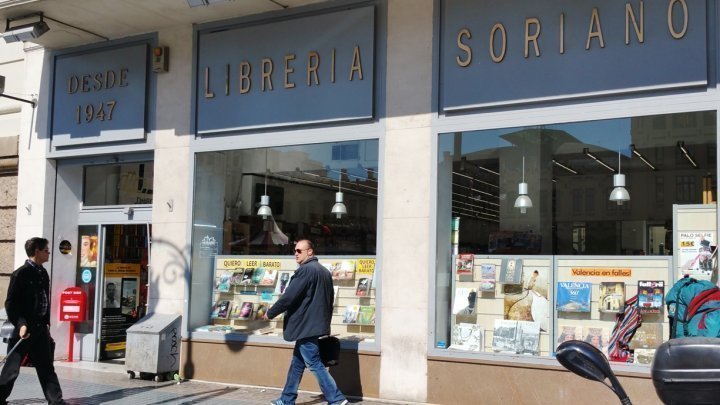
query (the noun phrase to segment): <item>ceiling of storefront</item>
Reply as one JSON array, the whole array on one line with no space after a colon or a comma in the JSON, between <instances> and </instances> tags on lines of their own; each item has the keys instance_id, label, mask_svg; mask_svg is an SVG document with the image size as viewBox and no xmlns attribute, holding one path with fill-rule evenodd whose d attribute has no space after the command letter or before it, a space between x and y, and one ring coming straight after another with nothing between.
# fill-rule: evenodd
<instances>
[{"instance_id":1,"label":"ceiling of storefront","mask_svg":"<svg viewBox=\"0 0 720 405\"><path fill-rule=\"evenodd\" d=\"M165 28L240 17L325 2L332 0L210 0L211 4L207 6L190 7L190 3L202 2L199 0L4 0L0 0L0 17L4 23L8 18L12 19L11 26L37 20L37 18L22 19L20 18L42 11L51 30L33 42L48 48L57 49L104 41L106 37L111 40L154 31Z\"/></svg>"}]
</instances>

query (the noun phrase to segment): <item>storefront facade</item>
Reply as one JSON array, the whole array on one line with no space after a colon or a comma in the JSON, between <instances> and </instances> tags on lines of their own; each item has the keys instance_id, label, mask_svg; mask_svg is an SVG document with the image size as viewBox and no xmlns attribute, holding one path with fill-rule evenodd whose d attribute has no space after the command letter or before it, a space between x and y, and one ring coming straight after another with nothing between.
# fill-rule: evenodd
<instances>
[{"instance_id":1,"label":"storefront facade","mask_svg":"<svg viewBox=\"0 0 720 405\"><path fill-rule=\"evenodd\" d=\"M231 19L234 15L160 27L95 44L25 52L28 78L40 95L39 112L21 137L18 205L35 207L17 219L17 240L43 233L56 248L65 240L72 246L68 254L52 251L53 294L77 284L91 297L85 321L76 327L74 360L99 361L125 356L124 330L147 312L182 314L178 368L185 378L282 387L292 346L281 339L282 321L264 322L257 318L281 295L296 267L291 254L294 240L308 236L316 242L321 262L333 273L336 295L332 331L344 341L341 365L330 370L348 395L436 403L476 403L478 397L498 399L488 403L563 402L603 390L587 382L573 380L552 358L558 337L566 331L607 340L618 306L605 289L621 285L623 298L637 294L648 281L667 291L680 274L711 275L713 260L696 260L688 246L714 246L718 237L715 198L717 187L716 3L628 1L599 6L551 1L522 6L472 1L328 1ZM632 397L654 396L647 364L616 364ZM571 286L589 296L587 309L565 307L564 293ZM664 312L647 311L647 322L666 339L668 332ZM68 347L68 323L52 326L59 347ZM624 175L627 193L608 199L618 174ZM307 377L300 388L319 391L314 381ZM519 182L525 198L516 203Z\"/></svg>"}]
</instances>

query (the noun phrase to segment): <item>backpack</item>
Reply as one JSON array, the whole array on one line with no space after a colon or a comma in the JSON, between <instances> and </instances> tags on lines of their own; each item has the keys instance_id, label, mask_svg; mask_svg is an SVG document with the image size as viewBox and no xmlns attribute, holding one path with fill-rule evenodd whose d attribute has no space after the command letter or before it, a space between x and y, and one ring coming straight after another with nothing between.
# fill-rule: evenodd
<instances>
[{"instance_id":1,"label":"backpack","mask_svg":"<svg viewBox=\"0 0 720 405\"><path fill-rule=\"evenodd\" d=\"M670 338L697 337L720 337L720 288L708 281L686 277L681 279L671 288L666 297L670 327Z\"/></svg>"}]
</instances>

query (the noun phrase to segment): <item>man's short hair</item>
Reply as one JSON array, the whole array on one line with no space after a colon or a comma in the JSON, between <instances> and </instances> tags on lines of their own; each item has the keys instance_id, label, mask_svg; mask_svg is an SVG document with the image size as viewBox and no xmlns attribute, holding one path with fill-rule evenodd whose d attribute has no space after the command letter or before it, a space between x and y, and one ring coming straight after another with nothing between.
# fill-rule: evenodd
<instances>
[{"instance_id":1,"label":"man's short hair","mask_svg":"<svg viewBox=\"0 0 720 405\"><path fill-rule=\"evenodd\" d=\"M312 249L314 252L315 250L314 244L310 239L304 238L297 241L296 244L301 242L304 241L307 243L308 247L308 249Z\"/></svg>"},{"instance_id":2,"label":"man's short hair","mask_svg":"<svg viewBox=\"0 0 720 405\"><path fill-rule=\"evenodd\" d=\"M113 282L109 282L106 284L106 288L110 286L111 286L115 287L116 285L117 284Z\"/></svg>"},{"instance_id":3,"label":"man's short hair","mask_svg":"<svg viewBox=\"0 0 720 405\"><path fill-rule=\"evenodd\" d=\"M25 250L27 257L34 257L36 250L42 250L49 246L49 242L46 238L34 237L27 240L25 244Z\"/></svg>"}]
</instances>

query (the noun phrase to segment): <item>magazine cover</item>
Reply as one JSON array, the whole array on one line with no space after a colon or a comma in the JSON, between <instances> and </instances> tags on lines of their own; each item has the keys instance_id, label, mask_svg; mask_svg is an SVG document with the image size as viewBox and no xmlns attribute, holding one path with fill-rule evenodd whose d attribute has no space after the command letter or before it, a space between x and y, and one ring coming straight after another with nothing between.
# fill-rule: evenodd
<instances>
[{"instance_id":1,"label":"magazine cover","mask_svg":"<svg viewBox=\"0 0 720 405\"><path fill-rule=\"evenodd\" d=\"M344 316L343 319L343 323L348 324L353 324L357 323L358 315L360 309L360 305L348 305L345 310Z\"/></svg>"},{"instance_id":2,"label":"magazine cover","mask_svg":"<svg viewBox=\"0 0 720 405\"><path fill-rule=\"evenodd\" d=\"M268 309L268 308L267 304L259 303L260 304L255 304L253 309L254 315L254 319L259 320L263 319L262 318L266 313Z\"/></svg>"},{"instance_id":3,"label":"magazine cover","mask_svg":"<svg viewBox=\"0 0 720 405\"><path fill-rule=\"evenodd\" d=\"M243 285L248 285L252 284L252 280L255 269L253 268L245 268L243 272L243 277L241 283Z\"/></svg>"},{"instance_id":4,"label":"magazine cover","mask_svg":"<svg viewBox=\"0 0 720 405\"><path fill-rule=\"evenodd\" d=\"M241 305L239 302L233 302L232 304L232 308L230 312L229 318L232 319L240 319Z\"/></svg>"},{"instance_id":5,"label":"magazine cover","mask_svg":"<svg viewBox=\"0 0 720 405\"><path fill-rule=\"evenodd\" d=\"M358 282L358 285L356 289L356 296L363 297L368 296L370 288L370 283L371 279L369 278L360 278Z\"/></svg>"},{"instance_id":6,"label":"magazine cover","mask_svg":"<svg viewBox=\"0 0 720 405\"><path fill-rule=\"evenodd\" d=\"M599 298L598 300L600 312L613 313L618 313L623 312L625 303L625 286L623 282L601 282L599 288Z\"/></svg>"},{"instance_id":7,"label":"magazine cover","mask_svg":"<svg viewBox=\"0 0 720 405\"><path fill-rule=\"evenodd\" d=\"M353 280L355 271L355 260L342 260L344 261L331 262L327 268L331 272L333 280Z\"/></svg>"},{"instance_id":8,"label":"magazine cover","mask_svg":"<svg viewBox=\"0 0 720 405\"><path fill-rule=\"evenodd\" d=\"M232 276L230 273L223 273L216 277L216 290L219 292L229 292L230 288L230 283Z\"/></svg>"},{"instance_id":9,"label":"magazine cover","mask_svg":"<svg viewBox=\"0 0 720 405\"><path fill-rule=\"evenodd\" d=\"M451 343L448 349L455 350L474 351L478 352L483 350L483 334L480 325L468 323L458 323L460 324L453 325L451 333Z\"/></svg>"},{"instance_id":10,"label":"magazine cover","mask_svg":"<svg viewBox=\"0 0 720 405\"><path fill-rule=\"evenodd\" d=\"M260 281L259 285L266 286L271 286L275 285L275 282L278 275L278 270L276 269L265 269L264 275Z\"/></svg>"},{"instance_id":11,"label":"magazine cover","mask_svg":"<svg viewBox=\"0 0 720 405\"><path fill-rule=\"evenodd\" d=\"M561 312L591 312L591 283L587 282L557 282L557 305L556 309Z\"/></svg>"},{"instance_id":12,"label":"magazine cover","mask_svg":"<svg viewBox=\"0 0 720 405\"><path fill-rule=\"evenodd\" d=\"M540 327L540 322L524 321L518 321L516 340L517 353L529 355L539 355Z\"/></svg>"},{"instance_id":13,"label":"magazine cover","mask_svg":"<svg viewBox=\"0 0 720 405\"><path fill-rule=\"evenodd\" d=\"M636 331L628 345L632 349L656 349L663 341L663 324L659 323L651 323L645 322Z\"/></svg>"},{"instance_id":14,"label":"magazine cover","mask_svg":"<svg viewBox=\"0 0 720 405\"><path fill-rule=\"evenodd\" d=\"M493 351L505 353L516 353L516 343L515 339L517 334L518 321L512 320L495 319L493 332L492 347Z\"/></svg>"},{"instance_id":15,"label":"magazine cover","mask_svg":"<svg viewBox=\"0 0 720 405\"><path fill-rule=\"evenodd\" d=\"M224 319L228 317L229 313L230 301L228 300L220 300L215 303L211 315L212 318L220 318Z\"/></svg>"},{"instance_id":16,"label":"magazine cover","mask_svg":"<svg viewBox=\"0 0 720 405\"><path fill-rule=\"evenodd\" d=\"M455 295L453 303L453 314L460 315L471 315L475 313L475 307L477 294L475 290L471 288L461 287L457 287L455 291Z\"/></svg>"},{"instance_id":17,"label":"magazine cover","mask_svg":"<svg viewBox=\"0 0 720 405\"><path fill-rule=\"evenodd\" d=\"M282 295L287 287L290 281L293 271L279 271L277 276L278 280L274 292L274 294L278 295Z\"/></svg>"},{"instance_id":18,"label":"magazine cover","mask_svg":"<svg viewBox=\"0 0 720 405\"><path fill-rule=\"evenodd\" d=\"M357 323L363 325L374 325L375 321L375 306L360 306L358 313L357 319Z\"/></svg>"},{"instance_id":19,"label":"magazine cover","mask_svg":"<svg viewBox=\"0 0 720 405\"><path fill-rule=\"evenodd\" d=\"M251 283L255 285L259 285L263 279L266 269L262 267L257 267L259 268L256 268L253 274L251 279Z\"/></svg>"},{"instance_id":20,"label":"magazine cover","mask_svg":"<svg viewBox=\"0 0 720 405\"><path fill-rule=\"evenodd\" d=\"M609 337L610 333L608 328L596 327L584 327L584 341L591 344L603 352L607 356Z\"/></svg>"},{"instance_id":21,"label":"magazine cover","mask_svg":"<svg viewBox=\"0 0 720 405\"><path fill-rule=\"evenodd\" d=\"M480 291L486 292L490 291L495 292L496 276L496 266L493 264L482 264L479 266L480 272Z\"/></svg>"},{"instance_id":22,"label":"magazine cover","mask_svg":"<svg viewBox=\"0 0 720 405\"><path fill-rule=\"evenodd\" d=\"M241 268L237 268L233 274L231 278L231 285L235 286L240 285L242 284L243 276L243 269Z\"/></svg>"},{"instance_id":23,"label":"magazine cover","mask_svg":"<svg viewBox=\"0 0 720 405\"><path fill-rule=\"evenodd\" d=\"M472 254L459 254L456 259L456 275L470 275L473 273L474 255Z\"/></svg>"},{"instance_id":24,"label":"magazine cover","mask_svg":"<svg viewBox=\"0 0 720 405\"><path fill-rule=\"evenodd\" d=\"M660 313L663 307L664 289L664 281L659 280L657 281L638 281L638 297L637 304L641 313Z\"/></svg>"},{"instance_id":25,"label":"magazine cover","mask_svg":"<svg viewBox=\"0 0 720 405\"><path fill-rule=\"evenodd\" d=\"M240 313L239 314L238 319L250 319L253 313L253 308L254 306L252 302L244 301L241 305Z\"/></svg>"},{"instance_id":26,"label":"magazine cover","mask_svg":"<svg viewBox=\"0 0 720 405\"><path fill-rule=\"evenodd\" d=\"M498 283L503 284L518 285L522 283L522 274L523 270L522 259L503 259L502 262L500 275Z\"/></svg>"},{"instance_id":27,"label":"magazine cover","mask_svg":"<svg viewBox=\"0 0 720 405\"><path fill-rule=\"evenodd\" d=\"M543 267L527 267L523 272L523 278L520 285L505 285L504 308L504 319L523 321L530 321L539 322L541 329L547 331L549 323L549 316L548 283L547 268Z\"/></svg>"},{"instance_id":28,"label":"magazine cover","mask_svg":"<svg viewBox=\"0 0 720 405\"><path fill-rule=\"evenodd\" d=\"M572 340L580 340L582 336L582 327L578 326L566 325L561 325L557 328L559 332L555 347L564 342Z\"/></svg>"}]
</instances>

